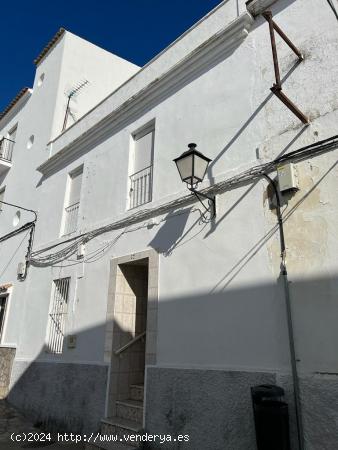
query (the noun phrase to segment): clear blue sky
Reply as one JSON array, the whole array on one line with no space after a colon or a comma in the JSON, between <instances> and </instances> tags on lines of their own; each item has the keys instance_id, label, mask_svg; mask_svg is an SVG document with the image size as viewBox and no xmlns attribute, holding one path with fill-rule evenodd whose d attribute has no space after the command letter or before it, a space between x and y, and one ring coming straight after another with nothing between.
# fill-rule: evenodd
<instances>
[{"instance_id":1,"label":"clear blue sky","mask_svg":"<svg viewBox=\"0 0 338 450\"><path fill-rule=\"evenodd\" d=\"M158 53L193 24L221 2L220 0L98 0L94 1L82 0L33 1L14 0L3 2L1 9L1 18L0 37L2 57L0 75L1 90L0 101L0 111L2 111L22 87L32 87L35 68L33 61L59 28L63 27L99 46L141 66Z\"/></svg>"}]
</instances>

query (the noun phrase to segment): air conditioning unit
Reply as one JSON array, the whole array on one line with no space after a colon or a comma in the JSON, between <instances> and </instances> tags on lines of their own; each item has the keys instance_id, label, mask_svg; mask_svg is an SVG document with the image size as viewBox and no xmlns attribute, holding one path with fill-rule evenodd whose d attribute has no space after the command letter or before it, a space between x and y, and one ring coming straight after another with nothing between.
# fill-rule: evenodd
<instances>
[{"instance_id":1,"label":"air conditioning unit","mask_svg":"<svg viewBox=\"0 0 338 450\"><path fill-rule=\"evenodd\" d=\"M23 279L25 277L26 273L26 263L22 262L21 261L18 265L17 270L17 275L18 279Z\"/></svg>"}]
</instances>

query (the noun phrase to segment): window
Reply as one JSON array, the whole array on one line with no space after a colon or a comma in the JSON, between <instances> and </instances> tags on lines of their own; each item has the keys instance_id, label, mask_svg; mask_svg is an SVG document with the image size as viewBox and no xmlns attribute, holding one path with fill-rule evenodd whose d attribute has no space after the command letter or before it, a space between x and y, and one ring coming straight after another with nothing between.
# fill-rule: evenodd
<instances>
[{"instance_id":1,"label":"window","mask_svg":"<svg viewBox=\"0 0 338 450\"><path fill-rule=\"evenodd\" d=\"M148 126L133 136L133 154L131 160L132 173L130 176L130 200L129 207L133 208L149 202L152 200L152 174L153 156L154 138L155 132L154 123L153 125Z\"/></svg>"},{"instance_id":2,"label":"window","mask_svg":"<svg viewBox=\"0 0 338 450\"><path fill-rule=\"evenodd\" d=\"M66 204L64 215L64 229L63 234L66 235L75 232L77 228L78 220L78 216L80 201L81 186L82 184L83 167L82 166L70 174L70 179L68 200Z\"/></svg>"},{"instance_id":3,"label":"window","mask_svg":"<svg viewBox=\"0 0 338 450\"><path fill-rule=\"evenodd\" d=\"M62 353L65 330L65 327L68 309L68 302L70 278L61 278L53 281L52 292L52 297L49 315L49 319L47 335L47 351L51 353L58 354Z\"/></svg>"},{"instance_id":4,"label":"window","mask_svg":"<svg viewBox=\"0 0 338 450\"><path fill-rule=\"evenodd\" d=\"M4 188L1 188L0 190L0 213L2 210L4 205L1 202L4 201L5 190L5 186Z\"/></svg>"},{"instance_id":5,"label":"window","mask_svg":"<svg viewBox=\"0 0 338 450\"><path fill-rule=\"evenodd\" d=\"M0 343L2 342L2 338L4 326L6 310L8 295L4 295L6 296L0 296Z\"/></svg>"},{"instance_id":6,"label":"window","mask_svg":"<svg viewBox=\"0 0 338 450\"><path fill-rule=\"evenodd\" d=\"M12 161L12 155L15 142L17 129L17 125L11 129L7 134L7 138L3 137L0 141L0 158L10 162Z\"/></svg>"}]
</instances>

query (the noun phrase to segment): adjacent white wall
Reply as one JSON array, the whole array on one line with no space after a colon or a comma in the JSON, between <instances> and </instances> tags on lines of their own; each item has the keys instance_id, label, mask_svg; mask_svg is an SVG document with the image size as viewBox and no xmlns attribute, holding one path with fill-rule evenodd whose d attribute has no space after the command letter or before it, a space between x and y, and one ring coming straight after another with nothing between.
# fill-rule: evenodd
<instances>
[{"instance_id":1,"label":"adjacent white wall","mask_svg":"<svg viewBox=\"0 0 338 450\"><path fill-rule=\"evenodd\" d=\"M66 31L62 37L37 67L32 94L19 108L13 108L15 115L11 111L0 121L0 135L6 136L9 130L18 124L11 169L0 178L0 187L6 186L5 201L38 211L39 221L45 204L49 215L57 206L57 200L38 195L41 177L36 169L49 155L47 145L54 135L60 133L65 111L65 92L70 85L85 75L91 81L89 95L84 92L82 98L77 98L77 117L82 115L138 70L137 66L105 51ZM20 347L20 341L35 343L35 333L39 328L39 320L42 319L44 328L46 317L41 314L41 304L29 300L39 297L43 303L49 304L50 292L48 283L48 295L43 289L43 282L34 283L28 278L24 284L16 281L17 264L25 259L28 236L24 233L0 244L1 255L0 274L1 283L15 283L10 300L8 314L14 319L7 321L5 341ZM1 236L12 231L33 218L31 213L21 211L21 219L17 227L13 227L13 219L16 209L6 206L1 214L0 232ZM30 357L36 357L36 348L34 344L28 346L24 353ZM58 198L63 206L65 185ZM33 135L34 142L30 149L27 144ZM36 323L37 327L30 327L30 323ZM36 297L36 289L40 294ZM37 339L40 343L40 334ZM25 335L29 333L30 339ZM27 302L22 300L28 298Z\"/></svg>"},{"instance_id":2,"label":"adjacent white wall","mask_svg":"<svg viewBox=\"0 0 338 450\"><path fill-rule=\"evenodd\" d=\"M64 37L64 50L58 90L58 94L59 101L54 110L54 120L52 132L50 138L53 139L61 133L64 120L67 102L67 94L84 80L88 80L89 83L82 88L77 95L74 96L70 102L70 115L67 124L67 128L75 122L139 70L138 66L127 61L67 31Z\"/></svg>"}]
</instances>

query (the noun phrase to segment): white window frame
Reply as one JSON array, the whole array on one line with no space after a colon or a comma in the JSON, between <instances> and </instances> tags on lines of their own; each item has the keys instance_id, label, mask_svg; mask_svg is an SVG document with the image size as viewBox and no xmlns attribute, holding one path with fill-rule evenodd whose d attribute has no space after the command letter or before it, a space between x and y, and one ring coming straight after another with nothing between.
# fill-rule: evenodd
<instances>
[{"instance_id":1,"label":"white window frame","mask_svg":"<svg viewBox=\"0 0 338 450\"><path fill-rule=\"evenodd\" d=\"M4 194L5 194L6 188L6 186L4 186L0 188L0 201L1 199L1 194ZM3 205L1 202L0 204L0 213L1 213L3 209ZM5 196L3 195L3 197L2 201L5 201Z\"/></svg>"},{"instance_id":2,"label":"white window frame","mask_svg":"<svg viewBox=\"0 0 338 450\"><path fill-rule=\"evenodd\" d=\"M10 294L11 293L7 292L3 294L0 294L0 298L5 298L5 305L2 323L0 323L0 344L3 344L4 342L5 328L6 330L8 312L9 306L9 302Z\"/></svg>"},{"instance_id":3,"label":"white window frame","mask_svg":"<svg viewBox=\"0 0 338 450\"><path fill-rule=\"evenodd\" d=\"M129 155L129 166L128 189L128 194L129 192L127 207L129 209L133 209L152 201L153 197L153 165L154 159L155 137L156 128L154 119L131 134L130 150ZM136 141L139 139L152 132L153 134L153 138L150 161L151 162L150 166L144 168L136 172L135 171L135 163ZM134 175L139 174L139 179ZM139 185L142 189L137 189ZM145 183L145 190L144 188Z\"/></svg>"},{"instance_id":4,"label":"white window frame","mask_svg":"<svg viewBox=\"0 0 338 450\"><path fill-rule=\"evenodd\" d=\"M63 209L62 219L61 226L61 230L60 237L65 236L74 233L78 230L78 225L79 225L78 221L81 201L81 195L83 180L84 168L84 164L80 165L80 166L68 173L67 177L65 197ZM82 174L80 193L80 197L78 202L74 205L69 204L71 194L72 184L72 178L81 172ZM68 218L67 217L68 213L67 209L72 208L73 206L73 210L71 213L75 216L74 219L75 223L74 227L70 227L70 231L69 231L67 223Z\"/></svg>"}]
</instances>

